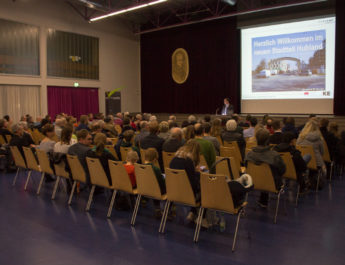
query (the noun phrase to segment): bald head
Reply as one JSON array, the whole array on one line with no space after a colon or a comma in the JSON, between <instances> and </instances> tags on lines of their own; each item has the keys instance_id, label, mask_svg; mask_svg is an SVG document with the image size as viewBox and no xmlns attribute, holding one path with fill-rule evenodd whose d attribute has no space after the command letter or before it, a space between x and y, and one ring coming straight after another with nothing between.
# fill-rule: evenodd
<instances>
[{"instance_id":1,"label":"bald head","mask_svg":"<svg viewBox=\"0 0 345 265\"><path fill-rule=\"evenodd\" d=\"M201 123L197 123L194 125L195 135L200 136L202 136L204 131L204 129Z\"/></svg>"},{"instance_id":2,"label":"bald head","mask_svg":"<svg viewBox=\"0 0 345 265\"><path fill-rule=\"evenodd\" d=\"M170 130L171 134L171 138L179 140L182 140L182 130L180 128L176 127L175 127Z\"/></svg>"}]
</instances>

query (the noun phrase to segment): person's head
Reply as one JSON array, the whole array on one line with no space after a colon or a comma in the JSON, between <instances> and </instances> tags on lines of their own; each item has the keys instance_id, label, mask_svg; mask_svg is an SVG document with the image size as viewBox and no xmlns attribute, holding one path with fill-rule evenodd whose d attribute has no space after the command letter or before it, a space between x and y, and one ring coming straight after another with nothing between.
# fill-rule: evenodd
<instances>
[{"instance_id":1,"label":"person's head","mask_svg":"<svg viewBox=\"0 0 345 265\"><path fill-rule=\"evenodd\" d=\"M194 115L190 115L188 118L188 123L192 125L194 125L196 122L196 117Z\"/></svg>"},{"instance_id":2,"label":"person's head","mask_svg":"<svg viewBox=\"0 0 345 265\"><path fill-rule=\"evenodd\" d=\"M217 118L212 121L211 129L210 134L211 132L211 136L215 137L220 136L222 128L222 123L221 119L219 119Z\"/></svg>"},{"instance_id":3,"label":"person's head","mask_svg":"<svg viewBox=\"0 0 345 265\"><path fill-rule=\"evenodd\" d=\"M329 132L335 134L333 135L338 136L338 124L335 122L331 122L329 125Z\"/></svg>"},{"instance_id":4,"label":"person's head","mask_svg":"<svg viewBox=\"0 0 345 265\"><path fill-rule=\"evenodd\" d=\"M295 119L292 117L287 117L285 121L285 125L294 126L295 126Z\"/></svg>"},{"instance_id":5,"label":"person's head","mask_svg":"<svg viewBox=\"0 0 345 265\"><path fill-rule=\"evenodd\" d=\"M235 113L231 115L231 118L236 121L237 125L238 124L240 120L240 116L237 114Z\"/></svg>"},{"instance_id":6,"label":"person's head","mask_svg":"<svg viewBox=\"0 0 345 265\"><path fill-rule=\"evenodd\" d=\"M224 98L224 105L229 105L230 103L230 99L228 98Z\"/></svg>"},{"instance_id":7,"label":"person's head","mask_svg":"<svg viewBox=\"0 0 345 265\"><path fill-rule=\"evenodd\" d=\"M127 117L123 119L123 126L130 126L130 119Z\"/></svg>"},{"instance_id":8,"label":"person's head","mask_svg":"<svg viewBox=\"0 0 345 265\"><path fill-rule=\"evenodd\" d=\"M255 127L257 124L258 123L257 118L253 117L251 117L249 121L251 127Z\"/></svg>"},{"instance_id":9,"label":"person's head","mask_svg":"<svg viewBox=\"0 0 345 265\"><path fill-rule=\"evenodd\" d=\"M93 113L89 113L88 116L87 114L88 120L92 121L94 117ZM82 116L87 116L85 115L84 115Z\"/></svg>"},{"instance_id":10,"label":"person's head","mask_svg":"<svg viewBox=\"0 0 345 265\"><path fill-rule=\"evenodd\" d=\"M226 126L226 130L229 131L235 131L237 127L237 124L235 120L231 119L227 121Z\"/></svg>"},{"instance_id":11,"label":"person's head","mask_svg":"<svg viewBox=\"0 0 345 265\"><path fill-rule=\"evenodd\" d=\"M10 120L10 116L8 115L4 115L3 117L8 123Z\"/></svg>"},{"instance_id":12,"label":"person's head","mask_svg":"<svg viewBox=\"0 0 345 265\"><path fill-rule=\"evenodd\" d=\"M176 121L176 116L174 115L170 115L169 118L169 120Z\"/></svg>"},{"instance_id":13,"label":"person's head","mask_svg":"<svg viewBox=\"0 0 345 265\"><path fill-rule=\"evenodd\" d=\"M272 127L274 131L279 131L281 129L281 125L279 120L276 120L272 122Z\"/></svg>"},{"instance_id":14,"label":"person's head","mask_svg":"<svg viewBox=\"0 0 345 265\"><path fill-rule=\"evenodd\" d=\"M171 121L170 123L169 121L169 129L171 129L177 127L178 127L178 125L175 121Z\"/></svg>"},{"instance_id":15,"label":"person's head","mask_svg":"<svg viewBox=\"0 0 345 265\"><path fill-rule=\"evenodd\" d=\"M155 115L151 115L153 116L150 116L149 121L157 121L157 117Z\"/></svg>"},{"instance_id":16,"label":"person's head","mask_svg":"<svg viewBox=\"0 0 345 265\"><path fill-rule=\"evenodd\" d=\"M184 137L187 142L189 139L193 139L195 136L195 132L194 127L193 125L189 125L183 129L184 131Z\"/></svg>"},{"instance_id":17,"label":"person's head","mask_svg":"<svg viewBox=\"0 0 345 265\"><path fill-rule=\"evenodd\" d=\"M211 116L209 115L205 115L204 118L204 122L208 122L207 123L211 122Z\"/></svg>"},{"instance_id":18,"label":"person's head","mask_svg":"<svg viewBox=\"0 0 345 265\"><path fill-rule=\"evenodd\" d=\"M80 123L83 124L88 124L88 122L89 120L87 115L81 115L80 118Z\"/></svg>"},{"instance_id":19,"label":"person's head","mask_svg":"<svg viewBox=\"0 0 345 265\"><path fill-rule=\"evenodd\" d=\"M118 112L116 115L117 118L122 119L123 119L123 117L122 113Z\"/></svg>"},{"instance_id":20,"label":"person's head","mask_svg":"<svg viewBox=\"0 0 345 265\"><path fill-rule=\"evenodd\" d=\"M181 125L181 128L184 128L188 126L189 124L188 120L184 120Z\"/></svg>"},{"instance_id":21,"label":"person's head","mask_svg":"<svg viewBox=\"0 0 345 265\"><path fill-rule=\"evenodd\" d=\"M101 155L103 153L105 145L106 145L106 135L102 133L98 133L95 135L94 142L94 143L96 147L96 153L97 155Z\"/></svg>"},{"instance_id":22,"label":"person's head","mask_svg":"<svg viewBox=\"0 0 345 265\"><path fill-rule=\"evenodd\" d=\"M177 139L176 140L182 141L182 130L180 128L176 127L175 127L170 130L171 136L169 136L173 139Z\"/></svg>"},{"instance_id":23,"label":"person's head","mask_svg":"<svg viewBox=\"0 0 345 265\"><path fill-rule=\"evenodd\" d=\"M80 130L79 130L76 135L79 143L80 143L84 145L88 146L90 145L92 141L92 137L89 132L88 130L84 129Z\"/></svg>"},{"instance_id":24,"label":"person's head","mask_svg":"<svg viewBox=\"0 0 345 265\"><path fill-rule=\"evenodd\" d=\"M316 118L316 114L310 114L309 117L309 119Z\"/></svg>"},{"instance_id":25,"label":"person's head","mask_svg":"<svg viewBox=\"0 0 345 265\"><path fill-rule=\"evenodd\" d=\"M175 155L176 157L185 159L189 158L193 161L195 166L199 164L200 160L200 147L199 143L195 140L193 139L189 139L186 144L178 149Z\"/></svg>"},{"instance_id":26,"label":"person's head","mask_svg":"<svg viewBox=\"0 0 345 265\"><path fill-rule=\"evenodd\" d=\"M70 126L68 125L64 127L61 132L61 143L64 144L69 144L72 136L73 130L74 129Z\"/></svg>"},{"instance_id":27,"label":"person's head","mask_svg":"<svg viewBox=\"0 0 345 265\"><path fill-rule=\"evenodd\" d=\"M257 145L262 146L266 146L268 144L269 136L270 136L269 133L266 129L259 129L257 132L255 138L256 136Z\"/></svg>"},{"instance_id":28,"label":"person's head","mask_svg":"<svg viewBox=\"0 0 345 265\"><path fill-rule=\"evenodd\" d=\"M126 162L132 164L137 163L137 162L139 159L138 153L132 150L131 150L127 153Z\"/></svg>"},{"instance_id":29,"label":"person's head","mask_svg":"<svg viewBox=\"0 0 345 265\"><path fill-rule=\"evenodd\" d=\"M159 125L159 131L162 133L167 133L169 130L169 126L168 122L164 121L162 121Z\"/></svg>"},{"instance_id":30,"label":"person's head","mask_svg":"<svg viewBox=\"0 0 345 265\"><path fill-rule=\"evenodd\" d=\"M19 123L21 127L22 127L24 131L27 131L28 129L28 125L27 121L20 121Z\"/></svg>"},{"instance_id":31,"label":"person's head","mask_svg":"<svg viewBox=\"0 0 345 265\"><path fill-rule=\"evenodd\" d=\"M142 119L142 115L140 114L136 114L135 118L136 118L137 121L141 121Z\"/></svg>"},{"instance_id":32,"label":"person's head","mask_svg":"<svg viewBox=\"0 0 345 265\"><path fill-rule=\"evenodd\" d=\"M146 121L141 121L140 123L140 127L141 131L147 131L148 129L148 122Z\"/></svg>"},{"instance_id":33,"label":"person's head","mask_svg":"<svg viewBox=\"0 0 345 265\"><path fill-rule=\"evenodd\" d=\"M43 135L44 135L49 138L52 138L55 134L54 126L51 124L45 124L47 125L43 126L42 131Z\"/></svg>"},{"instance_id":34,"label":"person's head","mask_svg":"<svg viewBox=\"0 0 345 265\"><path fill-rule=\"evenodd\" d=\"M321 135L321 132L320 134L319 129L317 121L315 119L311 119L306 123L304 127L300 133L300 138L303 139L310 133L317 132Z\"/></svg>"},{"instance_id":35,"label":"person's head","mask_svg":"<svg viewBox=\"0 0 345 265\"><path fill-rule=\"evenodd\" d=\"M15 124L11 127L12 131L12 133L21 137L22 135L23 137L24 131L21 125L17 123L18 124Z\"/></svg>"},{"instance_id":36,"label":"person's head","mask_svg":"<svg viewBox=\"0 0 345 265\"><path fill-rule=\"evenodd\" d=\"M33 117L31 116L27 116L27 123L33 123Z\"/></svg>"},{"instance_id":37,"label":"person's head","mask_svg":"<svg viewBox=\"0 0 345 265\"><path fill-rule=\"evenodd\" d=\"M329 124L329 120L325 118L322 118L320 121L320 128L326 128L326 130Z\"/></svg>"},{"instance_id":38,"label":"person's head","mask_svg":"<svg viewBox=\"0 0 345 265\"><path fill-rule=\"evenodd\" d=\"M283 132L282 139L282 143L284 143L295 146L296 144L296 137L294 133L290 132L285 132L284 134Z\"/></svg>"},{"instance_id":39,"label":"person's head","mask_svg":"<svg viewBox=\"0 0 345 265\"><path fill-rule=\"evenodd\" d=\"M131 142L134 135L134 134L133 130L126 130L123 135L124 137L125 142L129 143L130 142Z\"/></svg>"},{"instance_id":40,"label":"person's head","mask_svg":"<svg viewBox=\"0 0 345 265\"><path fill-rule=\"evenodd\" d=\"M204 129L201 123L196 123L194 126L195 137L196 136L203 136L204 130Z\"/></svg>"},{"instance_id":41,"label":"person's head","mask_svg":"<svg viewBox=\"0 0 345 265\"><path fill-rule=\"evenodd\" d=\"M209 122L205 122L203 125L204 131L205 134L209 135L211 130L211 124Z\"/></svg>"},{"instance_id":42,"label":"person's head","mask_svg":"<svg viewBox=\"0 0 345 265\"><path fill-rule=\"evenodd\" d=\"M145 162L150 163L152 163L158 160L158 153L156 149L154 148L147 148L149 149L145 150Z\"/></svg>"},{"instance_id":43,"label":"person's head","mask_svg":"<svg viewBox=\"0 0 345 265\"><path fill-rule=\"evenodd\" d=\"M157 134L159 130L158 122L156 121L150 121L149 124L149 130L150 134Z\"/></svg>"},{"instance_id":44,"label":"person's head","mask_svg":"<svg viewBox=\"0 0 345 265\"><path fill-rule=\"evenodd\" d=\"M249 113L246 117L246 122L250 123L250 121L252 117Z\"/></svg>"},{"instance_id":45,"label":"person's head","mask_svg":"<svg viewBox=\"0 0 345 265\"><path fill-rule=\"evenodd\" d=\"M273 122L273 119L272 118L268 118L267 117L266 122L267 127L271 127Z\"/></svg>"}]
</instances>

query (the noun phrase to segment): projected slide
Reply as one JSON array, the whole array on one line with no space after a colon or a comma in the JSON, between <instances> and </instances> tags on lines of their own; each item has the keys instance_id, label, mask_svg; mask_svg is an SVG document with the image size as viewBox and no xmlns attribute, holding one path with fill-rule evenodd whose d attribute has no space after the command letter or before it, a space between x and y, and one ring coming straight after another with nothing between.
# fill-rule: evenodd
<instances>
[{"instance_id":1,"label":"projected slide","mask_svg":"<svg viewBox=\"0 0 345 265\"><path fill-rule=\"evenodd\" d=\"M335 34L335 17L327 18L262 27L242 30L242 99L299 99L322 98L326 99L333 98Z\"/></svg>"}]
</instances>

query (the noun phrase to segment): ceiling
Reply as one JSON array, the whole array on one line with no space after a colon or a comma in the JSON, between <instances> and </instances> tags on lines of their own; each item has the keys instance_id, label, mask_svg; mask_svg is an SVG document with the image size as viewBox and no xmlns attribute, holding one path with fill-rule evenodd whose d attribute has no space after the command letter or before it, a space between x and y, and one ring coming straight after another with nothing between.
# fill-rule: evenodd
<instances>
[{"instance_id":1,"label":"ceiling","mask_svg":"<svg viewBox=\"0 0 345 265\"><path fill-rule=\"evenodd\" d=\"M236 0L168 0L168 1L116 16L131 24L133 28L133 32L139 34L174 27L227 17L234 16L248 16L263 15L268 12L280 12L283 8L288 9L292 12L307 8L318 8L332 4L333 0ZM64 0L69 5L85 20L119 10L141 4L149 3L154 0ZM93 22L94 23L101 23L101 21Z\"/></svg>"}]
</instances>

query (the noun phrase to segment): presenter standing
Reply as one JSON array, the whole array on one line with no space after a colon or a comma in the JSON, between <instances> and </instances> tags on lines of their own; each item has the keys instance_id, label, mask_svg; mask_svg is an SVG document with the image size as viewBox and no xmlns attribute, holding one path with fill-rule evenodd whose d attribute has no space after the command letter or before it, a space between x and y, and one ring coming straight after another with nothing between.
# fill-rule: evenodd
<instances>
[{"instance_id":1,"label":"presenter standing","mask_svg":"<svg viewBox=\"0 0 345 265\"><path fill-rule=\"evenodd\" d=\"M232 115L234 112L233 107L230 103L230 99L229 98L225 98L224 100L224 104L221 111L221 115Z\"/></svg>"}]
</instances>

